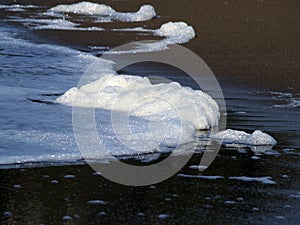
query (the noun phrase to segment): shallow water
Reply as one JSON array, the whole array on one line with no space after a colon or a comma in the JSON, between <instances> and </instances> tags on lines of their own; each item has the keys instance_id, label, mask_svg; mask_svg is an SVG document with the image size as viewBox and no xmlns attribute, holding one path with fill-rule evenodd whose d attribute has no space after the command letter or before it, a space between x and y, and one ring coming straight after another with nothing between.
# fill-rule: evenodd
<instances>
[{"instance_id":1,"label":"shallow water","mask_svg":"<svg viewBox=\"0 0 300 225\"><path fill-rule=\"evenodd\" d=\"M0 7L0 60L1 64L0 73L0 133L1 191L0 220L2 224L57 224L61 223L88 224L222 224L298 224L300 219L299 188L300 125L299 106L299 76L297 48L297 11L299 7L296 0L288 4L282 1L241 3L237 1L220 2L216 4L205 2L195 3L188 6L182 1L172 2L171 8L166 1L151 1L159 18L140 23L98 22L91 16L69 15L71 21L79 23L84 27L100 27L106 29L102 31L75 30L33 30L30 25L19 22L15 18L35 17L52 6L57 2L29 1L34 5L43 6L39 8L17 8L6 10ZM228 128L250 132L259 129L272 135L279 143L262 154L256 146L231 145L223 146L213 164L202 173L194 169L199 163L204 150L209 150L209 147L186 145L182 148L195 148L196 152L187 165L175 176L157 185L138 188L117 185L93 174L93 170L82 160L73 137L71 108L52 102L71 87L76 86L81 76L93 59L92 55L98 55L115 46L136 40L161 39L143 31L111 30L117 28L142 27L146 29L158 29L163 22L184 20L195 28L197 37L185 45L205 60L215 73L224 93L227 110ZM177 81L183 85L197 88L182 72L168 66L154 63L139 63L123 69L125 73L147 76L157 75ZM148 165L167 156L167 152L163 152L131 158L120 154L125 161L131 164ZM119 12L136 12L143 2L130 4L125 1L104 1ZM100 123L105 127L109 112L100 110ZM114 149L122 153L122 148ZM4 5L10 1L1 1Z\"/></svg>"}]
</instances>

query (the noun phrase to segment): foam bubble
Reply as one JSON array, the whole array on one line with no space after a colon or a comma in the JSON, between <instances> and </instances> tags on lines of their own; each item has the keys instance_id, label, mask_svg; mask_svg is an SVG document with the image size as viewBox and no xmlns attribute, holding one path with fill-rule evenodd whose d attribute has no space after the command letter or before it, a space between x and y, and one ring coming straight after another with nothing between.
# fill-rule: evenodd
<instances>
[{"instance_id":1,"label":"foam bubble","mask_svg":"<svg viewBox=\"0 0 300 225\"><path fill-rule=\"evenodd\" d=\"M148 78L144 77L125 75L117 75L114 73L106 73L99 79L78 88L74 87L70 89L63 95L57 98L56 102L70 106L89 107L96 107L111 110L115 110L129 112L134 116L142 116L150 118L160 118L173 119L178 116L177 111L183 112L181 116L183 121L191 123L195 129L206 129L218 125L219 113L218 105L210 96L199 90L194 90L188 87L184 87L175 82L169 83L151 84Z\"/></svg>"},{"instance_id":2,"label":"foam bubble","mask_svg":"<svg viewBox=\"0 0 300 225\"><path fill-rule=\"evenodd\" d=\"M229 129L227 129L211 136L211 138L222 142L223 143L228 144L226 143L243 144L253 146L272 146L276 144L277 143L275 139L271 136L259 130L254 131L251 135L245 132Z\"/></svg>"},{"instance_id":3,"label":"foam bubble","mask_svg":"<svg viewBox=\"0 0 300 225\"><path fill-rule=\"evenodd\" d=\"M195 37L195 32L192 26L187 25L186 23L181 21L182 22L169 22L164 24L158 29L154 31L154 33L155 35L167 37L167 42L180 44L181 43L185 43L189 41Z\"/></svg>"},{"instance_id":4,"label":"foam bubble","mask_svg":"<svg viewBox=\"0 0 300 225\"><path fill-rule=\"evenodd\" d=\"M140 43L136 48L131 50L117 51L113 51L105 52L105 54L126 54L144 52L148 52L159 51L163 50L168 49L168 45L175 44L181 44L189 42L192 39L196 37L195 31L192 26L190 26L184 22L169 22L164 24L158 29L153 30L137 28L132 28L132 32L136 29L140 31L147 32L152 32L154 35L164 37L162 40L153 42L151 43Z\"/></svg>"},{"instance_id":5,"label":"foam bubble","mask_svg":"<svg viewBox=\"0 0 300 225\"><path fill-rule=\"evenodd\" d=\"M150 20L156 16L156 13L154 7L150 5L145 5L141 6L139 10L136 12L125 13L116 11L111 7L107 5L88 2L79 2L81 3L77 3L69 5L58 5L48 10L51 12L68 13L81 14L101 16L104 16L114 20L117 20L129 22L134 22Z\"/></svg>"},{"instance_id":6,"label":"foam bubble","mask_svg":"<svg viewBox=\"0 0 300 225\"><path fill-rule=\"evenodd\" d=\"M217 126L220 115L218 105L210 96L199 90L194 90L188 87L184 87L175 82L168 83L152 84L147 77L134 76L130 75L118 75L113 68L114 61L105 60L100 58L97 62L97 68L102 68L94 73L89 74L89 83L83 85L79 87L73 87L56 99L56 102L64 105L80 107L95 107L111 111L113 121L111 121L119 140L130 149L136 149L140 152L150 152L160 145L174 147L180 144L187 143L193 140L195 129L206 129ZM130 129L127 129L128 126L127 119L131 121ZM117 145L115 142L108 145L113 146ZM115 140L107 140L111 143Z\"/></svg>"}]
</instances>

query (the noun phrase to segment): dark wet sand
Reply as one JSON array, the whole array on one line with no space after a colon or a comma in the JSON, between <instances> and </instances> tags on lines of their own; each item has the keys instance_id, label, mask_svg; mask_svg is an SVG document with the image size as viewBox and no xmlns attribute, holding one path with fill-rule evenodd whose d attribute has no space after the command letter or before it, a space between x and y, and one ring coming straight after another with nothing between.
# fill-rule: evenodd
<instances>
[{"instance_id":1,"label":"dark wet sand","mask_svg":"<svg viewBox=\"0 0 300 225\"><path fill-rule=\"evenodd\" d=\"M1 216L1 224L63 224L65 215L73 218L65 224L295 224L299 224L299 196L299 182L295 182L299 177L299 166L295 167L298 157L290 161L287 165L285 157L266 156L261 160L251 160L250 153L242 155L227 149L221 153L223 157L218 157L213 164L203 175L223 175L225 179L215 180L206 180L194 178L184 178L175 176L157 185L146 187L128 187L112 183L99 176L92 175L94 171L88 166L74 166L39 168L31 169L0 170L0 176L1 180L0 189L1 202L0 206ZM254 176L263 176L267 173L277 184L263 184L255 182L247 182L230 180L226 177L243 175ZM188 165L198 164L200 155L195 155ZM187 166L179 173L197 174L197 171L191 171ZM92 200L98 200L105 201L105 204L88 204ZM163 219L158 217L162 214L166 214L170 217ZM282 170L289 171L285 174L288 178L282 176ZM74 178L66 178L65 175L74 175ZM276 218L284 215L284 219Z\"/></svg>"},{"instance_id":2,"label":"dark wet sand","mask_svg":"<svg viewBox=\"0 0 300 225\"><path fill-rule=\"evenodd\" d=\"M196 0L191 1L179 0L174 1L170 0L132 1L111 1L105 0L100 3L107 3L117 10L122 11L135 11L143 4L153 4L160 18L141 23L99 24L99 26L107 28L112 27L132 27L145 25L151 28L157 28L163 23L169 21L185 21L194 27L198 37L185 45L200 56L212 69L221 83L229 84L234 83L242 87L267 88L272 90L283 91L291 89L295 92L299 92L300 79L299 66L300 44L299 40L300 34L300 5L298 0L266 0L258 0L242 1L238 0L218 1ZM105 32L105 34L96 32L85 32L41 31L37 33L40 38L50 39L53 41L84 48L89 45L114 46L137 40L144 40L146 36L116 32ZM28 3L42 5L53 5L72 2L70 1L45 1L33 0L15 1L24 4ZM5 3L11 1L1 0Z\"/></svg>"}]
</instances>

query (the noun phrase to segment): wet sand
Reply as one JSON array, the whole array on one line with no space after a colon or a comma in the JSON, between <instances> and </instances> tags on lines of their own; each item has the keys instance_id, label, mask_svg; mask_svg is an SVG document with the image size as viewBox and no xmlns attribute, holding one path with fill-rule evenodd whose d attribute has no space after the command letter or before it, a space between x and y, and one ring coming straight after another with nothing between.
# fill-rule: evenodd
<instances>
[{"instance_id":1,"label":"wet sand","mask_svg":"<svg viewBox=\"0 0 300 225\"><path fill-rule=\"evenodd\" d=\"M68 166L27 169L0 170L1 182L0 186L1 192L1 224L123 224L295 224L299 223L299 179L298 156L292 160L285 157L263 156L261 160L251 160L251 153L241 154L227 149L220 152L222 156L217 158L212 165L203 175L221 175L225 178L214 180L195 178L188 178L175 176L159 184L146 187L129 187L115 184L97 175L93 175L94 171L88 166ZM263 184L259 182L247 182L229 179L230 176L247 176L260 177L268 174L276 184ZM197 171L191 171L188 166L197 164L200 156L196 155L179 173L197 175ZM126 163L133 163L129 159Z\"/></svg>"},{"instance_id":2,"label":"wet sand","mask_svg":"<svg viewBox=\"0 0 300 225\"><path fill-rule=\"evenodd\" d=\"M265 88L270 90L299 92L300 76L299 72L300 34L300 21L299 16L300 6L298 0L290 0L286 1L280 0L267 1L261 0L241 1L237 0L217 1L194 0L187 4L185 0L174 1L168 0L163 1L155 0L150 2L155 8L159 18L143 23L128 23L98 24L105 28L132 27L145 25L149 28L156 28L165 22L184 20L196 29L197 38L185 45L201 57L211 68L221 83L228 84L233 83L245 88ZM118 32L105 32L105 34L97 32L43 31L36 32L38 38L47 39L66 45L76 46L83 49L91 45L108 46L112 47L132 41L143 40L148 36ZM149 4L149 1L136 1L132 2L122 1L109 1L105 0L100 3L108 4L120 11L136 11L142 4ZM71 2L67 1L34 1L15 1L21 4L34 4L51 6Z\"/></svg>"}]
</instances>

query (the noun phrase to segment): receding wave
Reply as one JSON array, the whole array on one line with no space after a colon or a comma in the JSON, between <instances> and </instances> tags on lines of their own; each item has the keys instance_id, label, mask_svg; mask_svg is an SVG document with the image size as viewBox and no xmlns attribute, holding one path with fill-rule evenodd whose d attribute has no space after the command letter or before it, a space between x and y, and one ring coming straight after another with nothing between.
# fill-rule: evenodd
<instances>
[{"instance_id":1,"label":"receding wave","mask_svg":"<svg viewBox=\"0 0 300 225\"><path fill-rule=\"evenodd\" d=\"M61 46L37 44L19 39L13 35L12 28L6 30L0 27L0 42L5 65L3 74L9 74L5 84L1 88L1 99L5 100L5 106L8 110L5 116L9 118L13 118L7 126L7 130L3 129L0 133L1 140L0 153L1 164L11 164L15 163L73 161L80 160L81 156L76 144L71 124L70 106L85 108L96 107L98 112L96 121L100 140L111 149L113 155L120 156L134 155L142 153L157 153L195 141L195 131L199 129L210 129L217 126L220 115L217 103L208 95L201 91L182 86L175 82L164 84L151 84L147 78L125 74L118 74L112 67L114 62L100 59L90 55ZM171 44L178 44L187 43L196 36L193 27L183 22L167 22L157 29L135 28L123 28L143 32L147 32L153 35L163 37L160 41L142 44L126 53L157 51L165 49ZM247 134L240 131L227 131L219 132L216 136L206 136L207 140L225 143L237 143L254 146L272 146L277 142L267 134L257 131L252 134ZM100 27L83 28L77 23L61 18L20 18L31 27L38 27L42 29L89 29L102 30ZM114 132L116 127L112 127L112 114L119 116L129 115L132 133L121 129L119 134L131 145L124 147ZM101 70L97 71L96 79L79 87L75 87L76 81L84 71L83 65L89 64L94 60L101 64ZM120 13L125 21L137 20L137 13ZM67 7L60 7L49 11L62 14L72 9ZM15 86L14 76L18 76L23 87ZM90 159L103 159L102 155L90 154ZM100 9L96 3L95 15L101 15ZM22 68L15 75L13 68L17 65ZM162 143L156 149L148 149L156 143ZM51 75L51 79L41 75L45 71ZM19 57L9 60L13 53L18 53ZM16 101L22 112L15 112ZM64 93L55 100L58 94L51 94L49 89L56 93ZM28 121L23 121L25 117L18 114L27 115ZM39 118L42 109L44 118ZM36 65L28 67L33 61ZM132 148L142 150L133 152ZM27 76L32 73L37 76ZM123 52L111 52L117 54ZM59 104L47 104L51 102Z\"/></svg>"}]
</instances>

